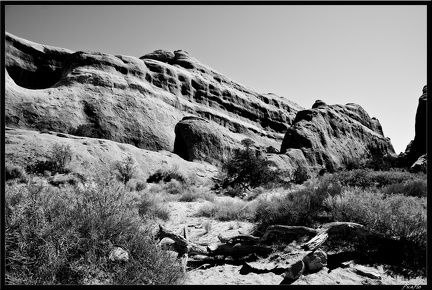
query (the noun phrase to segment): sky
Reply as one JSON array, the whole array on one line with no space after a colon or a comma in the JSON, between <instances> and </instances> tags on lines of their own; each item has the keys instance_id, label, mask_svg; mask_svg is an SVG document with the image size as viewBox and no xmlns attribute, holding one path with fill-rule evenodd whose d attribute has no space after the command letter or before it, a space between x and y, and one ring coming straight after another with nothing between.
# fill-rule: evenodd
<instances>
[{"instance_id":1,"label":"sky","mask_svg":"<svg viewBox=\"0 0 432 290\"><path fill-rule=\"evenodd\" d=\"M189 52L191 56L229 78L259 93L275 93L309 109L318 98L329 104L358 103L372 116L381 122L385 136L390 138L396 153L403 152L410 141L414 138L415 116L419 98L427 81L427 5L203 5L194 5L5 5L5 30L19 37L42 44L65 48L75 51L86 50L139 57L158 49L173 51L181 49Z\"/></svg>"}]
</instances>

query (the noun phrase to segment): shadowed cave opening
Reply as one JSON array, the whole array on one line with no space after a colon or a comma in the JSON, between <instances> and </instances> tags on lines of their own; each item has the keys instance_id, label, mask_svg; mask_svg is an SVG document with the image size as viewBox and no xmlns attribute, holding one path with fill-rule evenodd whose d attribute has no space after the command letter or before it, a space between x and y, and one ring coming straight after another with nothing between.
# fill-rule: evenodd
<instances>
[{"instance_id":1,"label":"shadowed cave opening","mask_svg":"<svg viewBox=\"0 0 432 290\"><path fill-rule=\"evenodd\" d=\"M60 80L62 72L61 69L54 70L49 66L38 66L37 71L32 71L26 70L18 66L12 66L6 68L8 73L17 85L29 89L43 89L51 87L57 83Z\"/></svg>"},{"instance_id":2,"label":"shadowed cave opening","mask_svg":"<svg viewBox=\"0 0 432 290\"><path fill-rule=\"evenodd\" d=\"M182 137L180 137L177 135L176 135L174 143L174 153L181 157L182 158L188 161L192 161L192 159L189 153L188 152L186 144Z\"/></svg>"}]
</instances>

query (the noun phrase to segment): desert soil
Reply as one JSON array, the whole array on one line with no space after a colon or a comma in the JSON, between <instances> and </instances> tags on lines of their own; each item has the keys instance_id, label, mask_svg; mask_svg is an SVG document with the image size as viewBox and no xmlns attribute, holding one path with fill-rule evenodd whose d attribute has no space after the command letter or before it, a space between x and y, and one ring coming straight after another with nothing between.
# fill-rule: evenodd
<instances>
[{"instance_id":1,"label":"desert soil","mask_svg":"<svg viewBox=\"0 0 432 290\"><path fill-rule=\"evenodd\" d=\"M232 221L224 222L205 217L196 216L199 208L210 201L200 200L192 202L169 201L167 205L170 211L170 219L164 223L167 228L181 235L186 225L188 233L188 238L195 243L211 243L219 241L217 237L220 233L224 238L241 234L251 234L254 225L248 222ZM202 263L197 267L192 256L188 263L185 284L190 285L208 285L212 284L239 285L247 284L268 285L277 285L283 283L284 279L283 274L277 274L270 272L256 273L241 271L244 263L234 261L228 257L215 263ZM354 270L356 263L352 262L343 268L337 268L330 270L326 267L315 273L303 275L291 285L396 285L425 285L427 280L421 278L406 280L400 277L394 277L387 275L382 266L373 267L365 265L359 265L365 269L379 273L381 279L373 279L357 273ZM275 262L289 264L303 257L304 253L292 246L287 246L285 253L276 252L263 259L258 257L254 262L247 262L262 269L271 269ZM229 197L216 197L220 199Z\"/></svg>"}]
</instances>

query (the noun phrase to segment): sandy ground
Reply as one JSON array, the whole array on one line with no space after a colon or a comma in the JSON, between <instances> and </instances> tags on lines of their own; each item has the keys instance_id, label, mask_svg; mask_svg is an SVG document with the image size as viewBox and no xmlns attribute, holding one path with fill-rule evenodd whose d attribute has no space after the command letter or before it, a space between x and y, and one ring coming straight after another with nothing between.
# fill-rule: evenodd
<instances>
[{"instance_id":1,"label":"sandy ground","mask_svg":"<svg viewBox=\"0 0 432 290\"><path fill-rule=\"evenodd\" d=\"M198 243L211 243L219 241L217 237L220 233L225 237L234 236L240 234L251 233L253 226L251 223L234 221L224 222L205 217L200 217L194 216L200 207L210 201L200 200L193 202L184 202L172 201L167 204L170 210L170 219L163 225L181 235L186 225L188 236L191 241ZM188 262L187 271L186 285L274 285L284 283L284 275L271 272L263 273L246 273L240 269L244 268L242 262L234 262L228 257L223 261L204 263L199 266L193 265L193 260ZM379 279L373 279L356 273L354 269L356 263L352 263L344 268L337 268L330 270L326 267L316 273L303 275L291 285L390 285L426 285L426 279L419 279L405 280L399 277L392 277L387 275L382 267L369 267L365 265L360 265L368 269L377 272L382 277ZM276 257L279 263L281 258L285 259L284 263L287 264L298 260L304 254L294 251L287 253L273 253L267 258L261 258L249 264L260 265L262 269L271 268L272 262ZM206 224L209 231L206 231Z\"/></svg>"}]
</instances>

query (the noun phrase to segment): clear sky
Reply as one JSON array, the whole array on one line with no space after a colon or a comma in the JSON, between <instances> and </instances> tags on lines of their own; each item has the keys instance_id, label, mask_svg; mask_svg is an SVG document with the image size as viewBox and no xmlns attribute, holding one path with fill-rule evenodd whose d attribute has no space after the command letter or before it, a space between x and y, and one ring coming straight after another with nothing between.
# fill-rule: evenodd
<instances>
[{"instance_id":1,"label":"clear sky","mask_svg":"<svg viewBox=\"0 0 432 290\"><path fill-rule=\"evenodd\" d=\"M420 95L427 80L427 29L426 5L248 5L186 5L109 5L78 5L74 6L60 5L13 5L5 7L5 30L15 35L35 42L75 50L88 50L139 57L157 49L173 50L184 49L198 60L235 81L260 93L272 92L293 101L306 108L310 108L318 98L329 104L344 104L352 102L361 105L371 116L379 119L386 137L390 137L396 153L400 153L414 137L415 115Z\"/></svg>"}]
</instances>

